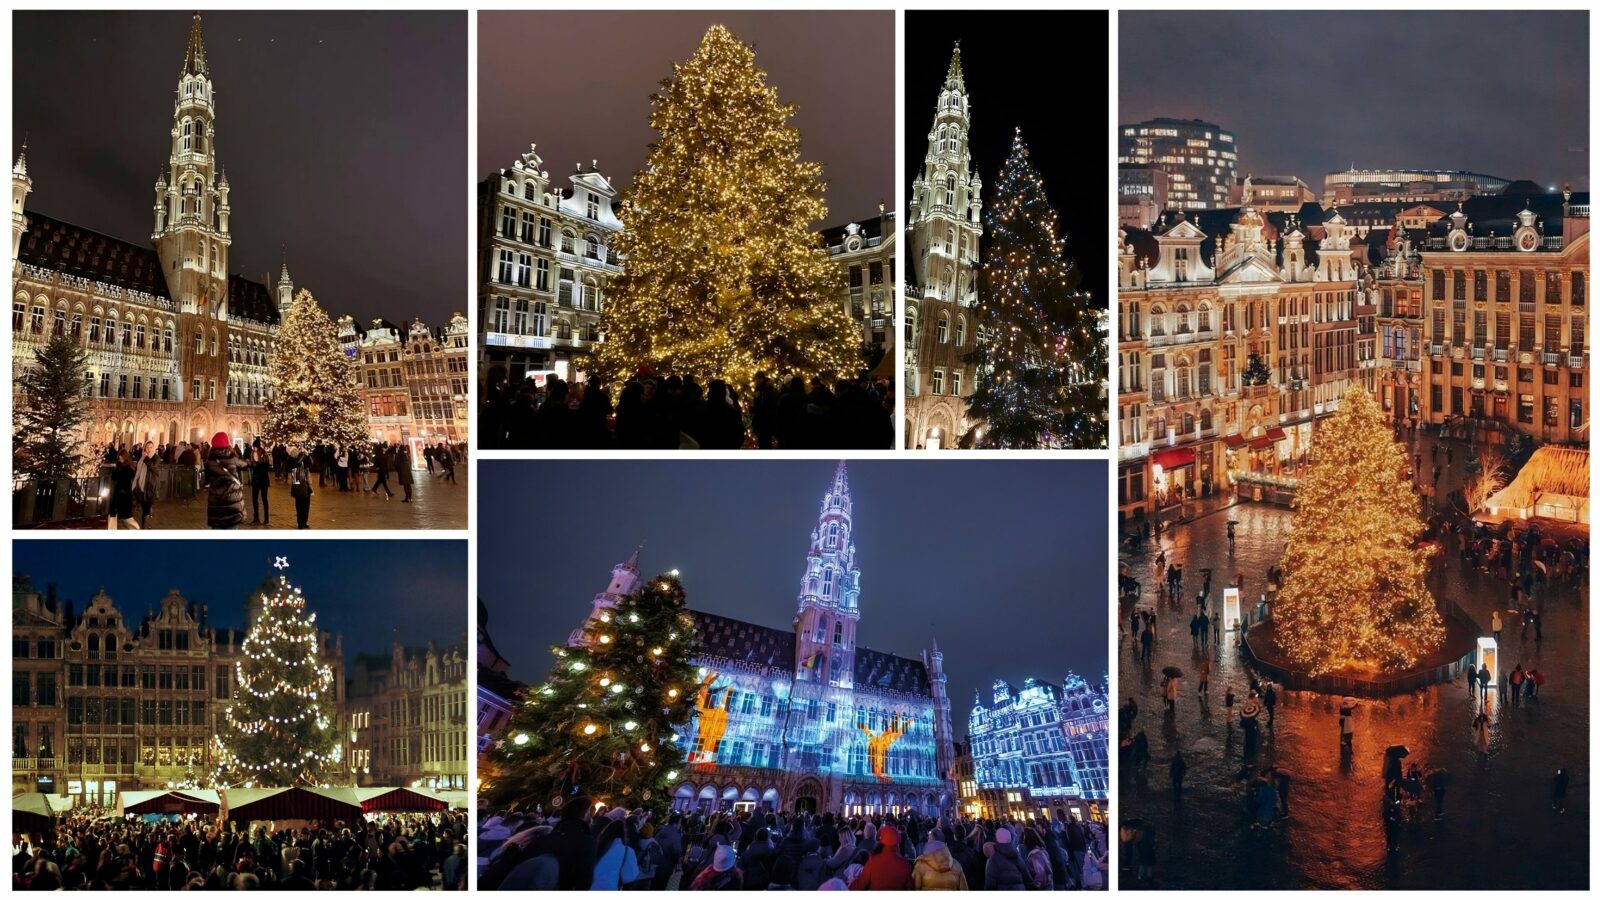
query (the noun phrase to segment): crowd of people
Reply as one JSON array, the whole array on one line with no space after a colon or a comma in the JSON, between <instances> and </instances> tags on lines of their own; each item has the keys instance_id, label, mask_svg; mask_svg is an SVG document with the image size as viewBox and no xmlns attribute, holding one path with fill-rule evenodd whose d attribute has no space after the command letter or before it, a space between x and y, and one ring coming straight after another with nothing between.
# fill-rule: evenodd
<instances>
[{"instance_id":1,"label":"crowd of people","mask_svg":"<svg viewBox=\"0 0 1600 900\"><path fill-rule=\"evenodd\" d=\"M84 809L58 820L52 831L14 835L13 890L465 890L468 884L467 817L463 812L385 813L365 821L310 822L300 827L274 827L269 823L242 826L196 819L149 821L121 819L111 810Z\"/></svg>"},{"instance_id":2,"label":"crowd of people","mask_svg":"<svg viewBox=\"0 0 1600 900\"><path fill-rule=\"evenodd\" d=\"M478 420L487 448L528 449L886 449L893 445L894 384L890 380L865 375L828 384L819 378L778 380L758 372L748 398L723 379L712 379L703 386L693 375L658 377L643 367L625 381L614 398L610 387L593 379L573 384L551 374L541 386L529 379L516 384L501 381L487 385Z\"/></svg>"},{"instance_id":3,"label":"crowd of people","mask_svg":"<svg viewBox=\"0 0 1600 900\"><path fill-rule=\"evenodd\" d=\"M1107 843L1101 826L1065 817L1031 821L977 819L948 815L936 818L912 813L859 816L752 811L701 813L673 812L659 822L647 811L615 808L599 813L586 796L571 799L554 814L502 812L484 818L479 836L479 857L486 860L478 887L488 890L1104 890Z\"/></svg>"},{"instance_id":4,"label":"crowd of people","mask_svg":"<svg viewBox=\"0 0 1600 900\"><path fill-rule=\"evenodd\" d=\"M379 442L366 447L267 445L258 437L248 444L231 441L225 432L217 432L209 443L137 444L107 445L101 457L101 467L109 470L109 517L116 520L117 529L148 528L159 498L186 506L203 494L206 504L208 529L231 529L249 525L270 526L270 487L274 481L289 487L298 529L308 529L313 495L331 483L337 491L391 499L400 494L402 503L412 503L416 471L409 445ZM422 459L428 474L443 483L456 484L456 469L465 465L467 451L465 443L425 445ZM163 466L169 475L164 497L157 477ZM249 519L245 519L247 492Z\"/></svg>"}]
</instances>

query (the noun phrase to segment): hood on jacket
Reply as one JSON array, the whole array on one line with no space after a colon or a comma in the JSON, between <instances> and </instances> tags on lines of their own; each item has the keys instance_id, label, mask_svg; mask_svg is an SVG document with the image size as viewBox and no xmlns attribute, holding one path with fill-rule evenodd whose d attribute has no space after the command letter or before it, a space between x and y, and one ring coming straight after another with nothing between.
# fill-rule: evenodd
<instances>
[{"instance_id":1,"label":"hood on jacket","mask_svg":"<svg viewBox=\"0 0 1600 900\"><path fill-rule=\"evenodd\" d=\"M899 846L901 839L900 833L894 826L886 825L879 830L877 836L878 843L889 849L895 848Z\"/></svg>"},{"instance_id":2,"label":"hood on jacket","mask_svg":"<svg viewBox=\"0 0 1600 900\"><path fill-rule=\"evenodd\" d=\"M925 864L939 872L949 872L955 864L947 846L941 844L937 847L926 851L917 860L917 865Z\"/></svg>"}]
</instances>

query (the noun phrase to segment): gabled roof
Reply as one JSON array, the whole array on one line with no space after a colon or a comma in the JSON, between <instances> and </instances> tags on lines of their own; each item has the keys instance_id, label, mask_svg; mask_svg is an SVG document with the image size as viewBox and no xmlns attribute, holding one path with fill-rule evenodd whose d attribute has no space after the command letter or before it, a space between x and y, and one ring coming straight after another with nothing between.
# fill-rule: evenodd
<instances>
[{"instance_id":1,"label":"gabled roof","mask_svg":"<svg viewBox=\"0 0 1600 900\"><path fill-rule=\"evenodd\" d=\"M266 285L236 274L228 277L228 306L231 313L253 321L274 325L279 323L280 319L275 297Z\"/></svg>"},{"instance_id":2,"label":"gabled roof","mask_svg":"<svg viewBox=\"0 0 1600 900\"><path fill-rule=\"evenodd\" d=\"M170 299L158 255L154 248L135 244L34 212L27 212L28 227L22 237L18 255L19 262L69 275L146 293L162 299Z\"/></svg>"},{"instance_id":3,"label":"gabled roof","mask_svg":"<svg viewBox=\"0 0 1600 900\"><path fill-rule=\"evenodd\" d=\"M791 671L795 665L795 634L791 631L754 624L710 613L691 611L695 624L696 656L730 660ZM868 688L926 695L931 693L931 683L925 667L921 661L858 646L855 653L854 682L857 689Z\"/></svg>"}]
</instances>

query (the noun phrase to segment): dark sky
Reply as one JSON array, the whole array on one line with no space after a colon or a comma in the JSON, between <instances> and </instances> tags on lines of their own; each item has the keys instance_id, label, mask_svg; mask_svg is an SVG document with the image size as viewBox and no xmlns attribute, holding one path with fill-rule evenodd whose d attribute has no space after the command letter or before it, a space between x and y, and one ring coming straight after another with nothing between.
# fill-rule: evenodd
<instances>
[{"instance_id":1,"label":"dark sky","mask_svg":"<svg viewBox=\"0 0 1600 900\"><path fill-rule=\"evenodd\" d=\"M330 313L444 324L452 311L463 311L467 265L467 21L465 13L392 13L223 12L203 14L204 37L216 98L218 156L231 183L231 271L259 280L269 271L276 277L285 251L296 286L310 289ZM173 99L190 29L191 12L89 13L14 13L13 141L29 140L30 209L147 247L153 224L154 181L168 162Z\"/></svg>"},{"instance_id":2,"label":"dark sky","mask_svg":"<svg viewBox=\"0 0 1600 900\"><path fill-rule=\"evenodd\" d=\"M247 597L264 578L278 574L272 565L276 556L286 555L290 566L284 570L291 584L300 587L320 629L343 634L347 662L357 653L387 654L395 634L409 646L423 646L430 638L442 647L459 644L467 630L467 580L465 540L138 540L132 541L14 540L14 573L27 575L39 591L52 582L79 614L103 585L131 628L173 588L192 601L209 604L209 625L242 628Z\"/></svg>"},{"instance_id":3,"label":"dark sky","mask_svg":"<svg viewBox=\"0 0 1600 900\"><path fill-rule=\"evenodd\" d=\"M935 636L944 655L957 731L964 734L973 692L1001 676L1018 685L1027 675L1059 683L1069 668L1095 683L1105 671L1108 639L1107 485L1105 463L1089 461L851 461L849 468L857 562L862 574L858 644L916 659ZM645 541L640 570L644 577L679 568L692 608L788 630L794 614L811 531L837 464L832 461L497 461L480 462L480 480L497 487L480 498L478 586L497 648L511 661L513 677L534 682L548 672L550 645L563 644L591 609L591 598L607 586L611 569Z\"/></svg>"},{"instance_id":4,"label":"dark sky","mask_svg":"<svg viewBox=\"0 0 1600 900\"><path fill-rule=\"evenodd\" d=\"M921 173L927 152L927 136L955 42L960 39L972 120L969 141L987 211L1018 126L1067 238L1067 250L1084 275L1082 285L1103 302L1110 191L1104 157L1106 144L1095 137L1108 116L1108 13L1101 11L1004 12L911 10L905 15L906 79L905 163L908 200L911 182Z\"/></svg>"},{"instance_id":5,"label":"dark sky","mask_svg":"<svg viewBox=\"0 0 1600 900\"><path fill-rule=\"evenodd\" d=\"M622 191L642 167L655 132L649 127L650 96L672 72L672 64L689 60L709 26L722 23L756 52L756 61L782 101L799 107L791 122L802 134L802 159L823 164L829 225L876 216L880 201L893 208L895 84L893 11L594 11L480 12L478 36L479 135L477 169L480 179L510 164L534 142L555 185L566 189L575 163L598 160L600 169Z\"/></svg>"},{"instance_id":6,"label":"dark sky","mask_svg":"<svg viewBox=\"0 0 1600 900\"><path fill-rule=\"evenodd\" d=\"M1136 122L1158 116L1205 119L1233 132L1239 149L1238 174L1294 174L1320 194L1327 172L1357 168L1453 168L1588 190L1588 12L1438 10L1425 12L1123 12L1119 18L1119 121Z\"/></svg>"}]
</instances>

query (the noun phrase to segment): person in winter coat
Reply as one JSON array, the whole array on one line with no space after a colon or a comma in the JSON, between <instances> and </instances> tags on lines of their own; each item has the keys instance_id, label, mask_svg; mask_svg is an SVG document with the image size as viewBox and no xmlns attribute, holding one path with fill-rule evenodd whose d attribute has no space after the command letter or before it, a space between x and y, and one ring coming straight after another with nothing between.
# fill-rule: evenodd
<instances>
[{"instance_id":1,"label":"person in winter coat","mask_svg":"<svg viewBox=\"0 0 1600 900\"><path fill-rule=\"evenodd\" d=\"M397 482L402 486L404 493L403 502L408 503L412 501L412 488L414 477L412 470L412 463L408 447L402 445L397 449L394 459L394 464Z\"/></svg>"},{"instance_id":2,"label":"person in winter coat","mask_svg":"<svg viewBox=\"0 0 1600 900\"><path fill-rule=\"evenodd\" d=\"M912 872L913 888L918 891L937 890L968 890L968 884L962 867L956 862L949 849L938 837L936 833L926 844L922 855L917 859Z\"/></svg>"},{"instance_id":3,"label":"person in winter coat","mask_svg":"<svg viewBox=\"0 0 1600 900\"><path fill-rule=\"evenodd\" d=\"M901 836L897 828L891 825L885 825L877 832L878 845L869 856L861 871L851 883L851 890L908 890L912 888L911 865L900 852Z\"/></svg>"},{"instance_id":4,"label":"person in winter coat","mask_svg":"<svg viewBox=\"0 0 1600 900\"><path fill-rule=\"evenodd\" d=\"M552 831L547 845L549 852L555 856L559 865L558 890L589 890L594 882L597 863L597 842L590 832L588 820L594 806L586 795L570 799L562 809L560 819Z\"/></svg>"},{"instance_id":5,"label":"person in winter coat","mask_svg":"<svg viewBox=\"0 0 1600 900\"><path fill-rule=\"evenodd\" d=\"M682 827L682 819L680 814L673 814L654 836L660 848L662 862L657 867L652 880L651 889L656 890L665 890L675 867L684 852L684 837Z\"/></svg>"},{"instance_id":6,"label":"person in winter coat","mask_svg":"<svg viewBox=\"0 0 1600 900\"><path fill-rule=\"evenodd\" d=\"M308 528L308 520L313 490L311 483L311 474L308 454L304 452L297 446L291 446L288 450L289 481L291 497L295 501L297 528L303 530Z\"/></svg>"},{"instance_id":7,"label":"person in winter coat","mask_svg":"<svg viewBox=\"0 0 1600 900\"><path fill-rule=\"evenodd\" d=\"M116 520L118 528L133 527L128 523L135 517L133 485L136 477L136 470L127 451L122 451L117 454L112 477L111 501L109 515Z\"/></svg>"},{"instance_id":8,"label":"person in winter coat","mask_svg":"<svg viewBox=\"0 0 1600 900\"><path fill-rule=\"evenodd\" d=\"M689 890L743 890L744 875L736 865L736 853L734 847L724 844L717 846L710 865L703 869L690 886Z\"/></svg>"},{"instance_id":9,"label":"person in winter coat","mask_svg":"<svg viewBox=\"0 0 1600 900\"><path fill-rule=\"evenodd\" d=\"M1026 870L1026 865L1022 859L1014 842L1014 835L1008 827L997 828L994 844L994 852L989 858L985 868L984 890L1026 890L1029 880Z\"/></svg>"},{"instance_id":10,"label":"person in winter coat","mask_svg":"<svg viewBox=\"0 0 1600 900\"><path fill-rule=\"evenodd\" d=\"M1026 861L1027 867L1028 887L1032 890L1051 890L1053 885L1053 876L1050 857L1036 828L1028 828L1024 834L1024 845L1027 851Z\"/></svg>"},{"instance_id":11,"label":"person in winter coat","mask_svg":"<svg viewBox=\"0 0 1600 900\"><path fill-rule=\"evenodd\" d=\"M963 870L964 878L969 890L980 891L984 889L984 868L985 860L973 842L974 838L958 838L949 844L948 849L952 856ZM975 826L973 834L978 834L981 830Z\"/></svg>"},{"instance_id":12,"label":"person in winter coat","mask_svg":"<svg viewBox=\"0 0 1600 900\"><path fill-rule=\"evenodd\" d=\"M804 822L798 819L790 824L788 833L777 849L777 859L772 870L772 885L776 887L793 887L800 862L808 855L814 855L821 845L817 840L806 836Z\"/></svg>"},{"instance_id":13,"label":"person in winter coat","mask_svg":"<svg viewBox=\"0 0 1600 900\"><path fill-rule=\"evenodd\" d=\"M856 848L856 837L854 831L847 829L842 829L837 832L838 847L826 862L826 869L831 876L839 876L851 862L855 854Z\"/></svg>"},{"instance_id":14,"label":"person in winter coat","mask_svg":"<svg viewBox=\"0 0 1600 900\"><path fill-rule=\"evenodd\" d=\"M140 528L145 529L152 508L156 491L156 475L153 467L157 460L155 442L146 442L137 463L133 484L133 499L139 509L138 519Z\"/></svg>"},{"instance_id":15,"label":"person in winter coat","mask_svg":"<svg viewBox=\"0 0 1600 900\"><path fill-rule=\"evenodd\" d=\"M810 891L817 890L826 877L826 859L822 856L820 846L802 856L795 866L793 884L793 889L797 891Z\"/></svg>"},{"instance_id":16,"label":"person in winter coat","mask_svg":"<svg viewBox=\"0 0 1600 900\"><path fill-rule=\"evenodd\" d=\"M619 890L640 877L637 853L624 839L624 823L619 820L613 820L604 828L596 842L597 856L590 890Z\"/></svg>"},{"instance_id":17,"label":"person in winter coat","mask_svg":"<svg viewBox=\"0 0 1600 900\"><path fill-rule=\"evenodd\" d=\"M743 890L766 891L771 880L771 874L777 861L777 852L771 843L768 829L763 827L756 831L750 844L738 858L738 866L743 872L744 881Z\"/></svg>"},{"instance_id":18,"label":"person in winter coat","mask_svg":"<svg viewBox=\"0 0 1600 900\"><path fill-rule=\"evenodd\" d=\"M205 481L208 495L207 508L207 521L209 529L232 529L244 522L244 500L243 487L239 474L246 464L233 449L226 433L218 431L211 440L212 450L205 461Z\"/></svg>"}]
</instances>

